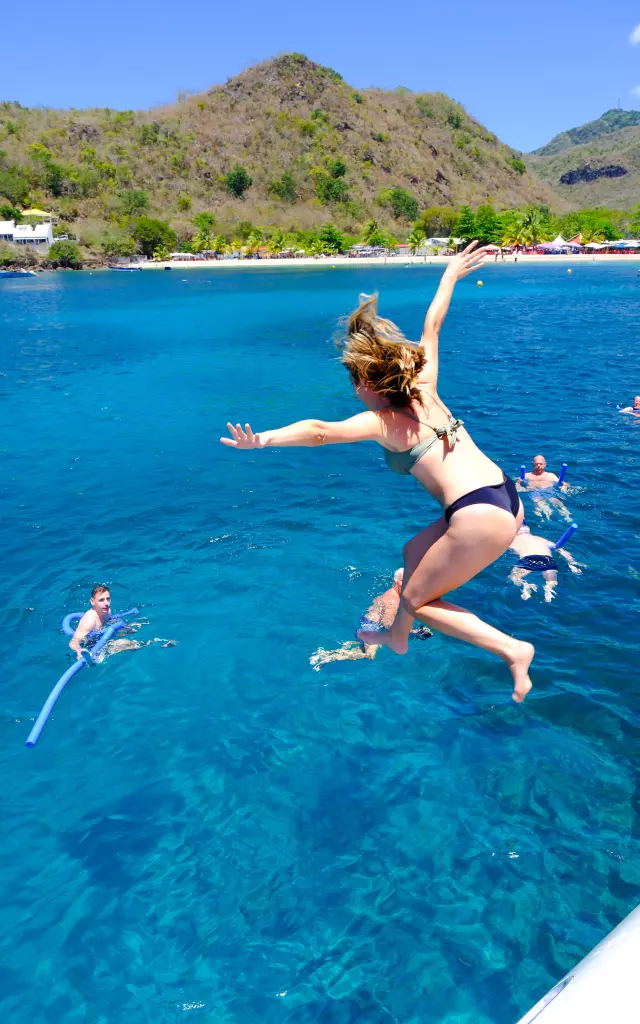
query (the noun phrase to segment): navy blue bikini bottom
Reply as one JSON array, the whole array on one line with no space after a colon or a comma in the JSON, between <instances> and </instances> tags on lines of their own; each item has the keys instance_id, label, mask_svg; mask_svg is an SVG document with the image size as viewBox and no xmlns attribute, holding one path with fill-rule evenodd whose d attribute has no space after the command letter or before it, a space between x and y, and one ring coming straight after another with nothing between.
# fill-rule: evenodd
<instances>
[{"instance_id":1,"label":"navy blue bikini bottom","mask_svg":"<svg viewBox=\"0 0 640 1024\"><path fill-rule=\"evenodd\" d=\"M478 504L489 504L511 512L515 519L519 513L520 501L514 482L506 476L502 484L479 487L462 496L450 505L445 511L444 515L448 523L456 511L467 506Z\"/></svg>"}]
</instances>

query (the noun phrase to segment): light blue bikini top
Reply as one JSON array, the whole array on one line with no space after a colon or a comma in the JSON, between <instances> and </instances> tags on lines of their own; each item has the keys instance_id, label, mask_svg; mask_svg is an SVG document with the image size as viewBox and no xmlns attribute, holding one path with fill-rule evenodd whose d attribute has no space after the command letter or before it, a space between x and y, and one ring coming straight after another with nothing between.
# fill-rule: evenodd
<instances>
[{"instance_id":1,"label":"light blue bikini top","mask_svg":"<svg viewBox=\"0 0 640 1024\"><path fill-rule=\"evenodd\" d=\"M455 418L448 412L448 423L446 427L437 428L421 420L405 409L395 409L400 413L407 416L417 422L430 427L434 431L433 435L417 443L408 450L400 451L394 451L384 448L384 456L387 466L393 471L400 474L410 474L411 470L424 455L440 440L446 439L450 448L454 447L457 440L457 431L463 424L463 420ZM432 394L427 391L429 396L440 405Z\"/></svg>"}]
</instances>

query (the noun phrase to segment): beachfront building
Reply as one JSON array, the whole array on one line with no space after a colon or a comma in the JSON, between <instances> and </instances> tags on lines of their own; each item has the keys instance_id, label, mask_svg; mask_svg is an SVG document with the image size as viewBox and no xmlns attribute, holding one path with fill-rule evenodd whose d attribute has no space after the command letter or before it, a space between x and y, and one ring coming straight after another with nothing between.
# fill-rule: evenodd
<instances>
[{"instance_id":1,"label":"beachfront building","mask_svg":"<svg viewBox=\"0 0 640 1024\"><path fill-rule=\"evenodd\" d=\"M53 243L52 222L46 222L46 223L34 225L26 224L20 224L15 226L13 234L13 244L35 248L39 248L43 247L47 249Z\"/></svg>"},{"instance_id":2,"label":"beachfront building","mask_svg":"<svg viewBox=\"0 0 640 1024\"><path fill-rule=\"evenodd\" d=\"M34 225L30 224L17 224L13 221L0 221L0 241L12 244L47 250L53 241L52 224L48 222Z\"/></svg>"}]
</instances>

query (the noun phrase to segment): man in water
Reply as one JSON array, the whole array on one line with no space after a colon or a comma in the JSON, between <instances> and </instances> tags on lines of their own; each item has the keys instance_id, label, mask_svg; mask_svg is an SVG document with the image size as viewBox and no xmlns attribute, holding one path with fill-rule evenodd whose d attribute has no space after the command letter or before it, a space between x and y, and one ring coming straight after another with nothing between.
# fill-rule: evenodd
<instances>
[{"instance_id":1,"label":"man in water","mask_svg":"<svg viewBox=\"0 0 640 1024\"><path fill-rule=\"evenodd\" d=\"M633 406L626 407L619 410L622 413L635 415L640 417L640 394L634 397Z\"/></svg>"},{"instance_id":2,"label":"man in water","mask_svg":"<svg viewBox=\"0 0 640 1024\"><path fill-rule=\"evenodd\" d=\"M570 570L576 574L581 574L582 568L565 548L556 548L541 536L533 535L527 525L522 524L510 548L521 557L509 577L515 585L522 587L522 599L527 601L538 586L527 581L526 577L532 572L540 572L544 582L544 595L546 603L554 599L557 583L557 566L552 553L556 551L564 557L568 563Z\"/></svg>"},{"instance_id":3,"label":"man in water","mask_svg":"<svg viewBox=\"0 0 640 1024\"><path fill-rule=\"evenodd\" d=\"M403 569L399 568L394 574L392 586L383 593L375 597L371 605L361 619L361 628L370 629L389 628L395 617L399 604L403 578ZM330 651L320 648L311 656L310 663L316 672L325 664L336 661L348 660L375 659L378 649L378 645L368 645L358 641L346 641L340 648ZM432 635L430 630L425 626L412 630L411 635L426 640Z\"/></svg>"},{"instance_id":4,"label":"man in water","mask_svg":"<svg viewBox=\"0 0 640 1024\"><path fill-rule=\"evenodd\" d=\"M78 659L82 659L82 642L86 640L90 632L102 630L106 626L111 615L110 591L105 585L97 584L92 590L90 603L91 607L81 618L70 642L69 646ZM97 660L101 660L105 657L128 650L138 650L153 643L161 643L163 647L175 646L177 642L158 638L144 642L121 637L109 641L102 650L98 653ZM143 623L132 623L125 627L128 632L136 632Z\"/></svg>"},{"instance_id":5,"label":"man in water","mask_svg":"<svg viewBox=\"0 0 640 1024\"><path fill-rule=\"evenodd\" d=\"M521 480L516 481L516 487L520 490L524 489L531 490L535 490L548 489L558 482L559 478L556 474L546 471L546 459L541 455L536 455L533 460L533 472L527 472L525 475L526 489ZM567 486L564 482L561 486L563 490L567 490Z\"/></svg>"}]
</instances>

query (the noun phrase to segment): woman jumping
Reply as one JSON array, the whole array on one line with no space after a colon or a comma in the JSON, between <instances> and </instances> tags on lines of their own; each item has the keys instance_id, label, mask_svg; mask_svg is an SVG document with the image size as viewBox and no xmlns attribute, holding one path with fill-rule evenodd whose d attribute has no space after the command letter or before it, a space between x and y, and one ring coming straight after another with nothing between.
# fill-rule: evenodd
<instances>
[{"instance_id":1,"label":"woman jumping","mask_svg":"<svg viewBox=\"0 0 640 1024\"><path fill-rule=\"evenodd\" d=\"M426 316L420 345L409 342L393 322L377 316L377 296L363 297L360 306L350 315L342 357L357 396L368 410L338 423L311 419L254 435L249 425L227 423L231 436L220 439L222 443L239 449L255 449L270 446L311 446L374 440L382 446L388 467L401 474L410 474L441 504L445 514L410 540L404 548L404 577L400 607L391 628L382 632L358 631L358 637L366 644L385 645L400 655L407 652L409 634L415 618L434 629L495 653L508 664L514 681L513 699L521 703L531 687L528 670L534 654L534 645L508 636L461 607L443 600L443 595L461 586L502 555L510 546L524 518L523 508L513 482L476 446L460 420L455 418L437 395L438 337L456 282L480 266L485 254L474 241L459 255L450 259Z\"/></svg>"}]
</instances>

